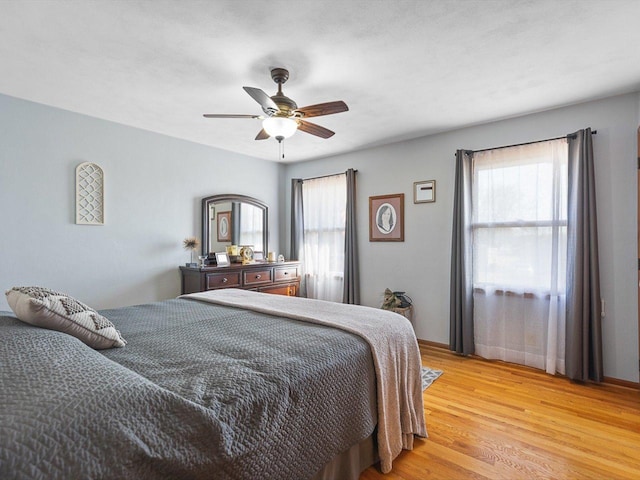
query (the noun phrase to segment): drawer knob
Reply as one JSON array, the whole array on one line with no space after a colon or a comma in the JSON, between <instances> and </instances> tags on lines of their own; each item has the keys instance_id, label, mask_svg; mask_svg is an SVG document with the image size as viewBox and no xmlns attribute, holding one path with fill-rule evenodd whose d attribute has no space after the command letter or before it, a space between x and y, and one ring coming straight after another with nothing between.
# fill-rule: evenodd
<instances>
[{"instance_id":1,"label":"drawer knob","mask_svg":"<svg viewBox=\"0 0 640 480\"><path fill-rule=\"evenodd\" d=\"M285 275L288 275L289 272L286 271L282 273Z\"/></svg>"},{"instance_id":2,"label":"drawer knob","mask_svg":"<svg viewBox=\"0 0 640 480\"><path fill-rule=\"evenodd\" d=\"M260 273L259 275L258 273L255 277L256 279L260 279L261 277Z\"/></svg>"},{"instance_id":3,"label":"drawer knob","mask_svg":"<svg viewBox=\"0 0 640 480\"><path fill-rule=\"evenodd\" d=\"M224 279L223 277L222 283L227 283L228 281L229 280L225 277Z\"/></svg>"}]
</instances>

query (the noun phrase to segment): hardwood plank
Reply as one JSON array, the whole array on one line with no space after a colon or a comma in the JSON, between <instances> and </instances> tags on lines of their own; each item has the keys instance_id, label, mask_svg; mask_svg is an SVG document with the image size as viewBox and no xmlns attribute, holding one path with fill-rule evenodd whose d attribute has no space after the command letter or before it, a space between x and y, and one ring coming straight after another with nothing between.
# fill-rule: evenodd
<instances>
[{"instance_id":1,"label":"hardwood plank","mask_svg":"<svg viewBox=\"0 0 640 480\"><path fill-rule=\"evenodd\" d=\"M542 478L565 479L640 479L640 390L615 385L576 384L563 377L552 376L538 370L502 362L457 356L445 349L420 343L423 365L443 370L444 374L424 392L425 414L429 438L416 440L414 450L402 453L395 462L392 473L383 476L376 465L362 472L361 480L476 479L521 479Z\"/></svg>"}]
</instances>

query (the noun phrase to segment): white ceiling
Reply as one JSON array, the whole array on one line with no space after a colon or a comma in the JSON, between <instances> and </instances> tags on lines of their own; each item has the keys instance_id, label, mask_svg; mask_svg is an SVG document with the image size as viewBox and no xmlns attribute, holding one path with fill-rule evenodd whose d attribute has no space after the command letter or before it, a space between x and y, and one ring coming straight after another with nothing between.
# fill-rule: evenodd
<instances>
[{"instance_id":1,"label":"white ceiling","mask_svg":"<svg viewBox=\"0 0 640 480\"><path fill-rule=\"evenodd\" d=\"M0 0L0 92L5 94L264 159L278 161L278 147L275 140L254 141L261 126L257 119L203 119L202 113L261 114L260 106L240 87L259 87L272 96L277 91L268 71L279 65L291 71L283 92L302 106L343 99L351 111L311 120L337 133L326 141L300 131L286 141L286 162L322 157L617 94L640 90L640 0L228 0L199 1L191 0Z\"/></svg>"}]
</instances>

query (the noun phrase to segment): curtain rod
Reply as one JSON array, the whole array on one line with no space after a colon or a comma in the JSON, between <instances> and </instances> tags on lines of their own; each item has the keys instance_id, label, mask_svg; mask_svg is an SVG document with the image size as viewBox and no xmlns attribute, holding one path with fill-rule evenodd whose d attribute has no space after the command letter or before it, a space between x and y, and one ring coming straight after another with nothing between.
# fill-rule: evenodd
<instances>
[{"instance_id":1,"label":"curtain rod","mask_svg":"<svg viewBox=\"0 0 640 480\"><path fill-rule=\"evenodd\" d=\"M339 172L341 173L337 173L324 175L313 177L303 178L302 181L311 180L329 177L332 176L342 175L346 173L347 172ZM359 171L356 169L355 168L354 173L356 173Z\"/></svg>"},{"instance_id":2,"label":"curtain rod","mask_svg":"<svg viewBox=\"0 0 640 480\"><path fill-rule=\"evenodd\" d=\"M508 148L522 146L550 141L557 140L569 137L575 138L575 134L569 134L563 136L547 139L533 141L516 144L502 146L483 149L477 150L473 150L474 153L482 152L492 150ZM592 133L593 135L597 134L597 130L593 130Z\"/></svg>"}]
</instances>

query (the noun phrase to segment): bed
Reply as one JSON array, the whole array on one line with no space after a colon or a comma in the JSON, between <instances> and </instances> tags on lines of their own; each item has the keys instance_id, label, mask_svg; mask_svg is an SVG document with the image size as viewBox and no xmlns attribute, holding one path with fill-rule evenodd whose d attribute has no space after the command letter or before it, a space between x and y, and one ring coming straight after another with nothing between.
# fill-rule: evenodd
<instances>
[{"instance_id":1,"label":"bed","mask_svg":"<svg viewBox=\"0 0 640 480\"><path fill-rule=\"evenodd\" d=\"M421 391L419 350L409 322L403 316L375 309L230 289L183 296L172 300L98 312L113 323L127 343L121 348L94 349L67 333L32 326L4 311L0 320L0 478L152 478L289 479L358 478L360 471L378 460L384 472L392 469L392 461L403 448L412 448L414 436L426 437Z\"/></svg>"}]
</instances>

